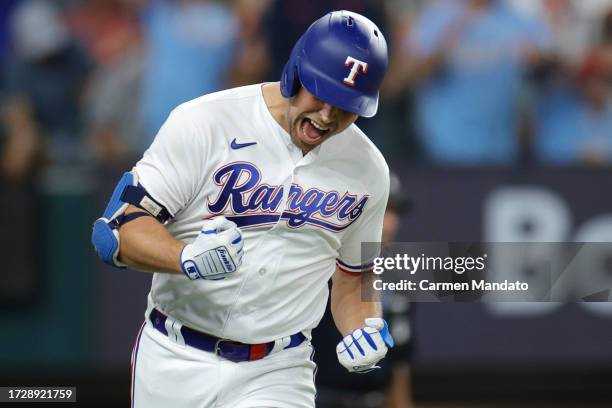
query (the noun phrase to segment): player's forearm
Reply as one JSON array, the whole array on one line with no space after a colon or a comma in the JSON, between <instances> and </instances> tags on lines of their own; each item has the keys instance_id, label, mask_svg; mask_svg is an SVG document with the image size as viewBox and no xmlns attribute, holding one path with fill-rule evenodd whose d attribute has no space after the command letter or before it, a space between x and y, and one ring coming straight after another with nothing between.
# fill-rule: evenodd
<instances>
[{"instance_id":1,"label":"player's forearm","mask_svg":"<svg viewBox=\"0 0 612 408\"><path fill-rule=\"evenodd\" d=\"M182 273L180 265L180 255L185 243L176 239L157 221L151 217L146 216L134 220L124 225L120 229L120 248L119 257L120 261L135 269L142 271L150 271L174 273Z\"/></svg>"},{"instance_id":2,"label":"player's forearm","mask_svg":"<svg viewBox=\"0 0 612 408\"><path fill-rule=\"evenodd\" d=\"M367 318L382 316L382 310L380 302L363 302L361 296L362 295L361 288L362 277L351 275L337 269L334 275L331 296L331 309L335 324L339 331L344 336L359 328L364 327L364 320Z\"/></svg>"}]
</instances>

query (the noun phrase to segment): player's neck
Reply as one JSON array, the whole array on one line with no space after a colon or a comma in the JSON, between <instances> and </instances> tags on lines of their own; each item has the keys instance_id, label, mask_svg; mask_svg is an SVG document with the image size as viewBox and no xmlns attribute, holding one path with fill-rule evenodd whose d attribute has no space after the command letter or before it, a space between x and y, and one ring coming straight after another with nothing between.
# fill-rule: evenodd
<instances>
[{"instance_id":1,"label":"player's neck","mask_svg":"<svg viewBox=\"0 0 612 408\"><path fill-rule=\"evenodd\" d=\"M281 127L289 134L290 134L289 124L287 123L286 116L289 101L281 95L280 84L278 81L273 83L266 83L262 85L262 92L265 103L272 116Z\"/></svg>"}]
</instances>

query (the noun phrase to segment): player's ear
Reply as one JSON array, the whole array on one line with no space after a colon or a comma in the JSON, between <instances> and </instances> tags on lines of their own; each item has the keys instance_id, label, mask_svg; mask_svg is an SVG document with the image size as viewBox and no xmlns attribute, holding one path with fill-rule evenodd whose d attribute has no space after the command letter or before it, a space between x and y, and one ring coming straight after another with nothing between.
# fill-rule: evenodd
<instances>
[{"instance_id":1,"label":"player's ear","mask_svg":"<svg viewBox=\"0 0 612 408\"><path fill-rule=\"evenodd\" d=\"M281 92L284 97L289 98L295 95L301 86L301 83L299 77L298 68L300 64L301 52L303 47L302 46L304 39L302 36L298 41L293 48L290 57L282 71L281 80Z\"/></svg>"},{"instance_id":2,"label":"player's ear","mask_svg":"<svg viewBox=\"0 0 612 408\"><path fill-rule=\"evenodd\" d=\"M291 92L293 96L297 95L302 85L300 80L298 71L297 67L298 66L294 67L294 76L293 87Z\"/></svg>"},{"instance_id":3,"label":"player's ear","mask_svg":"<svg viewBox=\"0 0 612 408\"><path fill-rule=\"evenodd\" d=\"M302 87L301 83L299 79L299 75L296 66L295 70L294 75L295 80L293 81L293 85L291 89L291 95L289 98L291 104L294 104L293 103Z\"/></svg>"}]
</instances>

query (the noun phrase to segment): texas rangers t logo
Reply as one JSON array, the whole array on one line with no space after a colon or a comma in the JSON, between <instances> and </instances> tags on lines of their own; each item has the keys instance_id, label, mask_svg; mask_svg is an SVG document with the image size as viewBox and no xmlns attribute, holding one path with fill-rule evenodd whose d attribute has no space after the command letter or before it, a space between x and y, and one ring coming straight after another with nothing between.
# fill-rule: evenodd
<instances>
[{"instance_id":1,"label":"texas rangers t logo","mask_svg":"<svg viewBox=\"0 0 612 408\"><path fill-rule=\"evenodd\" d=\"M345 62L345 67L351 67L350 73L347 77L343 79L344 84L354 87L355 85L355 79L358 74L360 70L365 74L368 68L368 64L365 62L356 59L350 56L348 56Z\"/></svg>"}]
</instances>

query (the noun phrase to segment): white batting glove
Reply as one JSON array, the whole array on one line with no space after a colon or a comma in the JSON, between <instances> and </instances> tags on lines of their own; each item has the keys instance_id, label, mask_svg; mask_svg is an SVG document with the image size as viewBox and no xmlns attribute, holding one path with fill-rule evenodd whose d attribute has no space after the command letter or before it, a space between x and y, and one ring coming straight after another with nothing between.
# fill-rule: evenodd
<instances>
[{"instance_id":1,"label":"white batting glove","mask_svg":"<svg viewBox=\"0 0 612 408\"><path fill-rule=\"evenodd\" d=\"M389 331L388 326L385 320L381 318L369 318L365 320L366 326L353 332L345 337L338 344L336 348L338 359L341 365L345 367L349 372L364 373L380 368L376 364L385 357L389 348L394 347L394 341Z\"/></svg>"},{"instance_id":2,"label":"white batting glove","mask_svg":"<svg viewBox=\"0 0 612 408\"><path fill-rule=\"evenodd\" d=\"M180 259L182 270L190 280L205 279L219 280L236 271L241 266L243 253L243 241L241 232L235 223L221 216L204 222L200 233L194 242L185 246L181 253Z\"/></svg>"}]
</instances>

